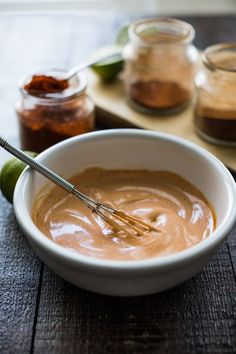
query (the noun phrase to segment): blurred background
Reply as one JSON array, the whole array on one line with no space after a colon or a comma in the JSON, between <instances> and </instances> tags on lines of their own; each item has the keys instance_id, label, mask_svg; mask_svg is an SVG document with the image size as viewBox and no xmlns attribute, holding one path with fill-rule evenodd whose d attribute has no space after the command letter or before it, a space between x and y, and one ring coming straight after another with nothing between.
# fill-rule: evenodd
<instances>
[{"instance_id":1,"label":"blurred background","mask_svg":"<svg viewBox=\"0 0 236 354\"><path fill-rule=\"evenodd\" d=\"M16 136L17 130L15 112L15 103L19 94L17 86L20 77L25 74L39 71L46 68L60 68L67 69L85 59L95 51L101 47L116 43L117 34L123 26L127 26L135 20L151 16L171 16L185 20L191 23L196 30L196 37L194 43L198 49L203 49L210 44L225 41L234 41L236 21L232 15L236 14L236 0L92 0L0 0L0 101L1 105L0 122L8 121L5 126L6 134L10 141L17 143Z\"/></svg>"},{"instance_id":2,"label":"blurred background","mask_svg":"<svg viewBox=\"0 0 236 354\"><path fill-rule=\"evenodd\" d=\"M217 14L222 13L227 14L236 13L236 0L166 0L0 0L0 11L43 11L56 11L69 12L78 11L83 9L90 10L113 10L119 12L125 12L128 14L133 14L142 12L151 14L152 12L160 15L183 14Z\"/></svg>"}]
</instances>

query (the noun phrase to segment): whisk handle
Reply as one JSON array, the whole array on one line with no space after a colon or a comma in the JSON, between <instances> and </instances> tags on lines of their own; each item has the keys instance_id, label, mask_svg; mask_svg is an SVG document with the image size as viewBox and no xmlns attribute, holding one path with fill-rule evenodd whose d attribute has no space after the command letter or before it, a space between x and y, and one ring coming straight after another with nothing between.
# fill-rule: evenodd
<instances>
[{"instance_id":1,"label":"whisk handle","mask_svg":"<svg viewBox=\"0 0 236 354\"><path fill-rule=\"evenodd\" d=\"M25 163L33 169L43 175L48 179L55 183L66 191L71 192L74 190L75 186L70 183L61 177L59 176L48 168L35 160L19 149L8 143L9 142L1 137L0 138L0 146L6 150L20 160Z\"/></svg>"}]
</instances>

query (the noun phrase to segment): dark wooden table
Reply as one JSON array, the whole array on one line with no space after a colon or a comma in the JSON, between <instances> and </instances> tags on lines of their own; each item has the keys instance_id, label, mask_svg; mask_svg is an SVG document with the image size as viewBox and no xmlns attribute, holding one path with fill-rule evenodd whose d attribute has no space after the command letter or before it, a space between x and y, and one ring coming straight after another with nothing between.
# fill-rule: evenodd
<instances>
[{"instance_id":1,"label":"dark wooden table","mask_svg":"<svg viewBox=\"0 0 236 354\"><path fill-rule=\"evenodd\" d=\"M202 272L180 286L159 294L137 298L115 298L98 295L79 289L65 282L50 272L35 255L16 223L12 206L1 195L0 218L0 354L55 353L59 354L82 353L136 353L236 353L236 228L209 264ZM126 16L119 16L109 13L98 14L85 12L80 14L70 15L0 15L0 133L14 143L19 145L14 106L17 95L16 84L21 74L47 67L69 67L76 63L96 48L114 41L116 31L121 25L129 23L131 19ZM236 40L236 17L184 17L196 27L197 35L195 43L200 49L215 42ZM1 151L0 156L1 164L8 155Z\"/></svg>"}]
</instances>

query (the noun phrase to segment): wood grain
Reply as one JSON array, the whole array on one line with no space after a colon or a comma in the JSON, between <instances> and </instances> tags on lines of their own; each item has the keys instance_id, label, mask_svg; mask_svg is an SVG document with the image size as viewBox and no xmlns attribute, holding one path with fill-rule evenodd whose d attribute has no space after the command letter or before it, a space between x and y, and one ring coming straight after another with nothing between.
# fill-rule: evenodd
<instances>
[{"instance_id":1,"label":"wood grain","mask_svg":"<svg viewBox=\"0 0 236 354\"><path fill-rule=\"evenodd\" d=\"M0 305L0 353L14 354L17 353L22 354L29 353L32 343L32 336L35 317L35 312L37 301L41 263L35 255L30 246L23 235L20 231L15 219L12 207L1 196L0 201L1 208L0 209Z\"/></svg>"},{"instance_id":2,"label":"wood grain","mask_svg":"<svg viewBox=\"0 0 236 354\"><path fill-rule=\"evenodd\" d=\"M12 207L1 196L0 201L0 305L0 354L55 353L81 353L86 354L115 353L194 353L236 353L236 240L236 226L232 234L208 266L200 273L182 285L160 294L138 298L114 298L93 294L74 287L60 279L43 266L33 252L16 224ZM19 77L26 72L36 71L44 67L69 67L86 57L91 51L102 45L111 43L121 25L129 23L133 18L107 13L100 14L84 12L80 14L68 15L0 15L0 105L0 133L13 142L19 145L17 122L14 110L17 93L16 87ZM215 17L184 17L195 26L197 33L195 44L202 49L207 45L221 41L236 40L236 16L217 16ZM0 164L8 156L0 152Z\"/></svg>"},{"instance_id":3,"label":"wood grain","mask_svg":"<svg viewBox=\"0 0 236 354\"><path fill-rule=\"evenodd\" d=\"M236 287L226 243L209 265L201 273L182 285L160 294L138 298L115 298L97 295L76 288L64 282L46 269L44 273L36 331L34 353L38 354L47 352L54 353L112 353L208 353L231 353L236 347L236 338L235 334L236 326Z\"/></svg>"}]
</instances>

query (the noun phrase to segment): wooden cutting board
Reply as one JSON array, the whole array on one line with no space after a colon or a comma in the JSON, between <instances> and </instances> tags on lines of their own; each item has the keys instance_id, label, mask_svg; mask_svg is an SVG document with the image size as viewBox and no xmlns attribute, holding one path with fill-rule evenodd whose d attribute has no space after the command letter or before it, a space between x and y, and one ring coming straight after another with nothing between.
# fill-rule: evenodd
<instances>
[{"instance_id":1,"label":"wooden cutting board","mask_svg":"<svg viewBox=\"0 0 236 354\"><path fill-rule=\"evenodd\" d=\"M110 84L103 84L99 79L92 71L88 71L88 78L89 80L88 91L94 101L96 106L98 122L105 126L114 128L121 127L134 127L153 130L172 134L189 140L201 146L212 153L231 169L236 170L236 147L225 147L209 143L199 137L194 130L193 121L193 108L191 106L184 111L176 115L168 116L155 116L137 112L128 105L125 99L122 83L120 80Z\"/></svg>"}]
</instances>

